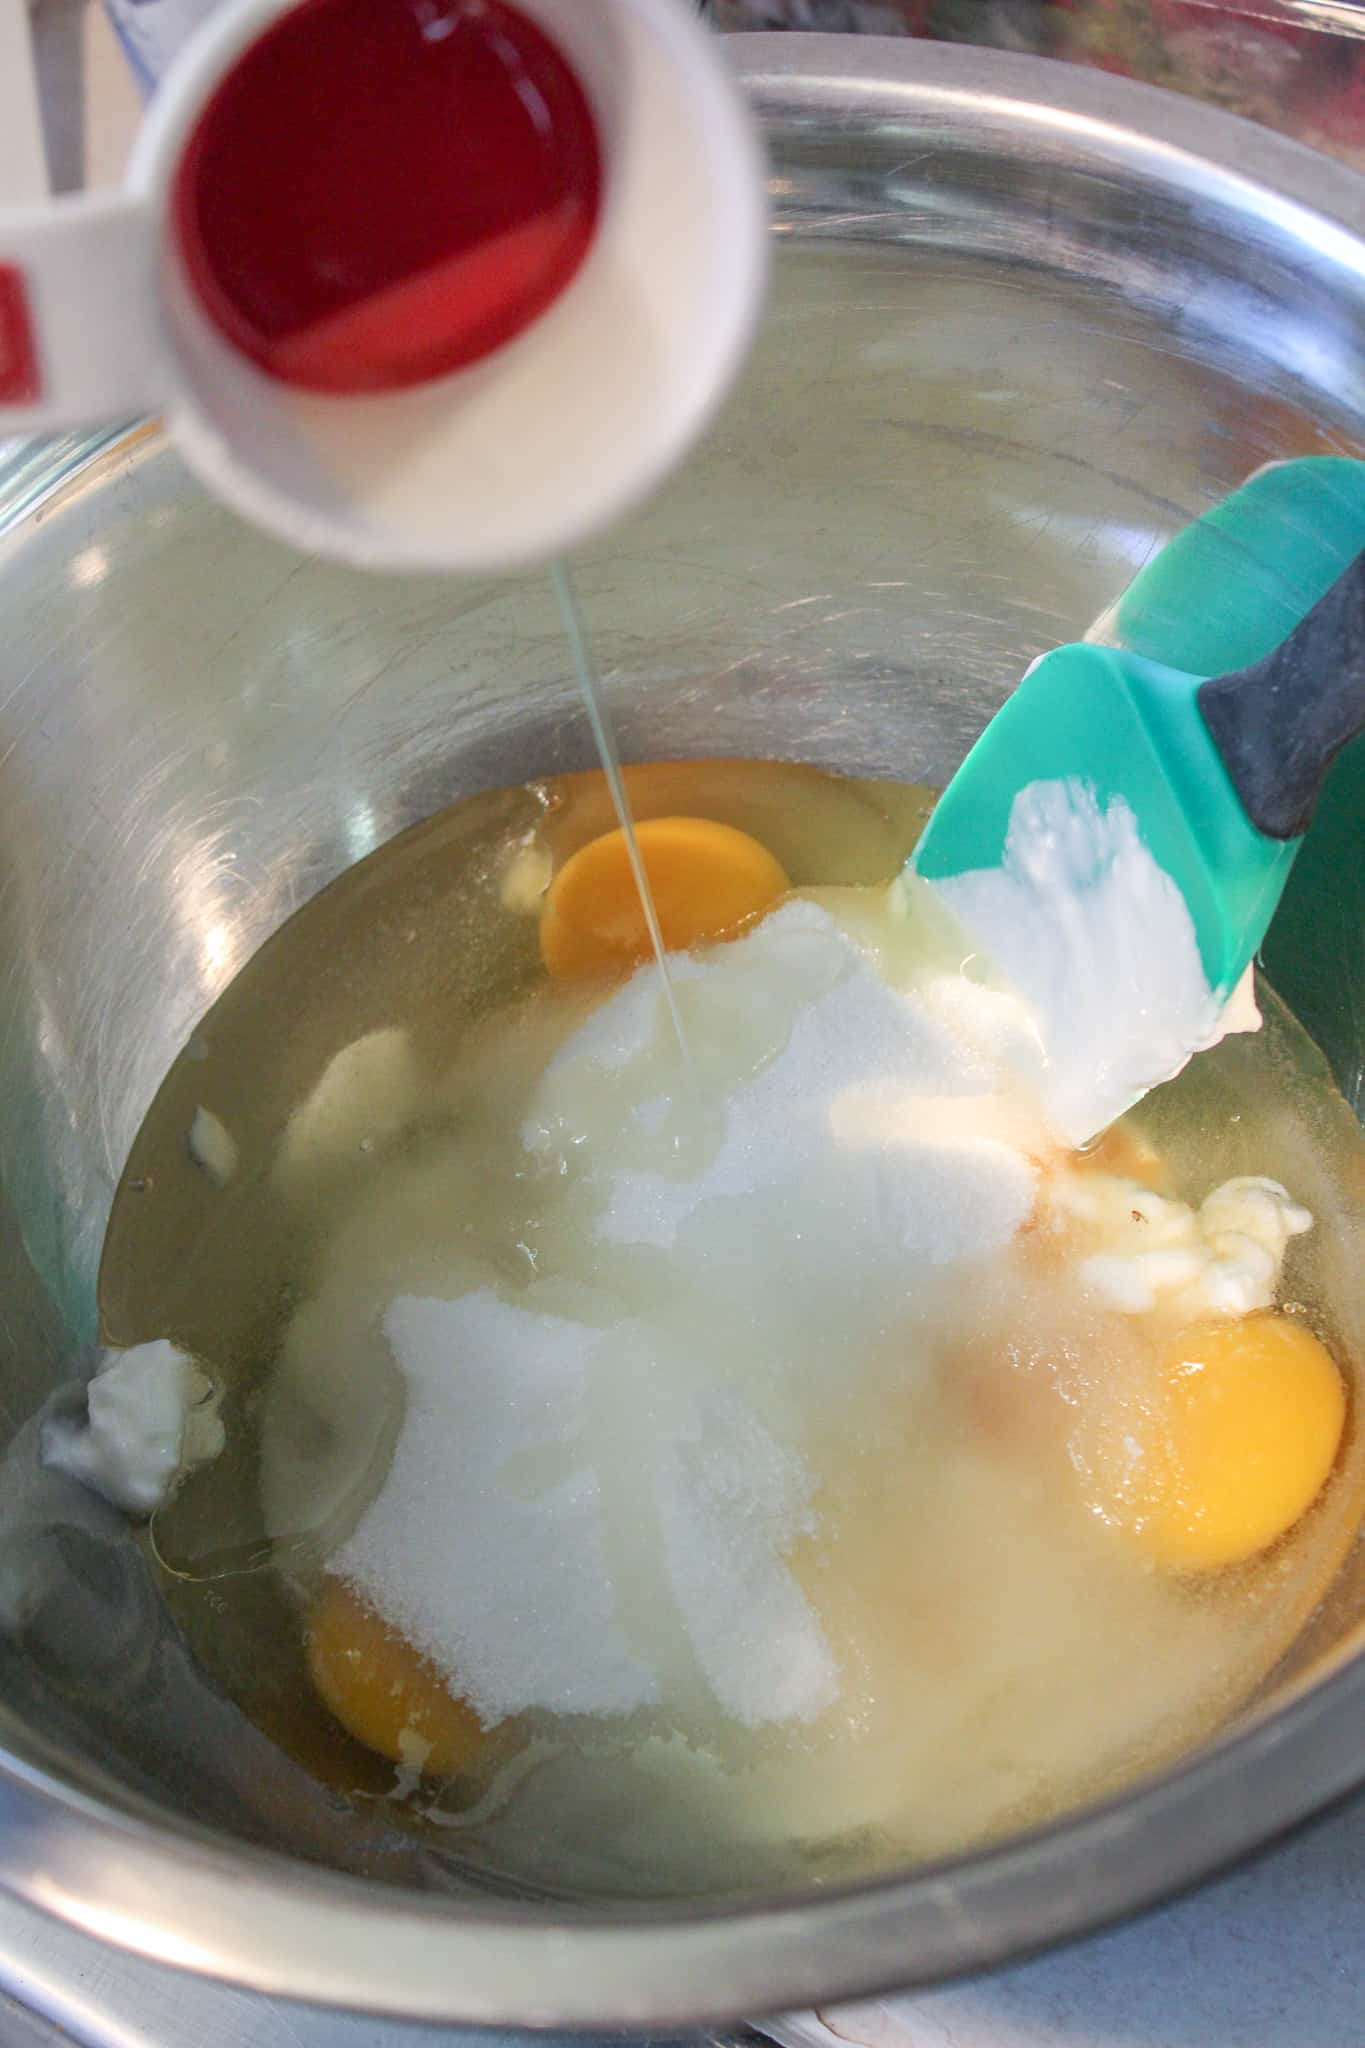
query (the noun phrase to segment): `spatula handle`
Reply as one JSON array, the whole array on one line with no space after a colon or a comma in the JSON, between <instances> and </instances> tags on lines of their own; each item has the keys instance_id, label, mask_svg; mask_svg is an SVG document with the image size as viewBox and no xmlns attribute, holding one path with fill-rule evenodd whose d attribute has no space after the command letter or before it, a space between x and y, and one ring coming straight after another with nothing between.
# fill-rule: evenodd
<instances>
[{"instance_id":1,"label":"spatula handle","mask_svg":"<svg viewBox=\"0 0 1365 2048\"><path fill-rule=\"evenodd\" d=\"M1287 841L1306 831L1330 764L1343 746L1365 727L1365 553L1360 554L1278 648L1246 668L1204 682L1196 693L1200 711L1251 822L1266 836Z\"/></svg>"}]
</instances>

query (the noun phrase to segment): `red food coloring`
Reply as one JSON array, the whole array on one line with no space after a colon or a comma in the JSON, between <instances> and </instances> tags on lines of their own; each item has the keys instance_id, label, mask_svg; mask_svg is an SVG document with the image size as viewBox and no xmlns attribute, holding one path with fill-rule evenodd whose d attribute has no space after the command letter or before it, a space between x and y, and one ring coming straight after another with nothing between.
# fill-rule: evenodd
<instances>
[{"instance_id":1,"label":"red food coloring","mask_svg":"<svg viewBox=\"0 0 1365 2048\"><path fill-rule=\"evenodd\" d=\"M418 385L478 361L519 334L552 304L577 272L592 240L601 204L601 161L596 126L583 89L554 43L536 23L501 0L303 0L248 48L222 80L191 133L173 188L173 223L186 268L203 307L226 338L270 375L290 385L337 395L380 392Z\"/></svg>"}]
</instances>

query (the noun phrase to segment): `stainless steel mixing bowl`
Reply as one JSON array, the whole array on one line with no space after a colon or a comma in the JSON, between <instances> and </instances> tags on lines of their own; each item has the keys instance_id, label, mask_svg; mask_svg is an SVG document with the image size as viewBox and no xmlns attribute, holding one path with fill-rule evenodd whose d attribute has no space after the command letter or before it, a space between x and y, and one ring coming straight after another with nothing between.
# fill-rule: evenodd
<instances>
[{"instance_id":1,"label":"stainless steel mixing bowl","mask_svg":"<svg viewBox=\"0 0 1365 2048\"><path fill-rule=\"evenodd\" d=\"M1269 456L1365 442L1365 182L1294 145L1177 98L1032 61L913 44L814 37L749 39L733 48L772 141L780 261L772 314L742 391L708 444L656 503L579 563L579 578L627 756L770 753L915 780L941 780L1034 652L1084 629L1160 540ZM12 467L0 540L0 1258L4 1416L15 1437L92 1333L94 1267L113 1184L158 1080L205 1005L299 902L386 837L461 793L591 759L546 582L371 581L288 555L204 499L155 430L51 447ZM485 2022L633 2025L775 2009L922 1981L1026 1951L1146 1903L1260 1844L1365 1778L1365 1562L1358 1551L1283 1672L1219 1743L1113 1803L967 1859L854 1888L643 1909L424 1893L413 1861L367 1877L346 1816L284 1778L155 1630L127 1544L9 1489L0 1555L0 1880L28 1899L131 1948L272 1992L395 2014ZM1346 757L1271 946L1272 968L1358 1098L1365 1052L1365 885L1356 846L1364 762ZM124 1651L99 1639L108 1615L128 1616Z\"/></svg>"}]
</instances>

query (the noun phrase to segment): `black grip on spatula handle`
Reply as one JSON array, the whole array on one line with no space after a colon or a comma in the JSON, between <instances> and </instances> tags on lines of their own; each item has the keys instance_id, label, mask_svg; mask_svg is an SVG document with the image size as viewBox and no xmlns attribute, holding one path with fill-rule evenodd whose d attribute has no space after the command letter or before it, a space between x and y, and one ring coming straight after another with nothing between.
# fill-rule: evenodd
<instances>
[{"instance_id":1,"label":"black grip on spatula handle","mask_svg":"<svg viewBox=\"0 0 1365 2048\"><path fill-rule=\"evenodd\" d=\"M1278 648L1247 668L1203 682L1196 695L1200 711L1251 822L1268 837L1291 840L1306 831L1330 764L1342 747L1365 727L1365 556L1362 552Z\"/></svg>"}]
</instances>

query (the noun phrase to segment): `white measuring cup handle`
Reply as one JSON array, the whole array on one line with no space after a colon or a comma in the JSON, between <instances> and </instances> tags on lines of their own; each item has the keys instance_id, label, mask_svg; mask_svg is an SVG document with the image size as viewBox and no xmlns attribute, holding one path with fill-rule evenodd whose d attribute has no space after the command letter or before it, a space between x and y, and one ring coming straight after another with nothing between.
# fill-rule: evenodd
<instances>
[{"instance_id":1,"label":"white measuring cup handle","mask_svg":"<svg viewBox=\"0 0 1365 2048\"><path fill-rule=\"evenodd\" d=\"M150 208L141 199L123 192L76 196L0 212L0 435L30 433L109 420L157 409L167 395L170 379L159 317L156 283L157 240Z\"/></svg>"}]
</instances>

